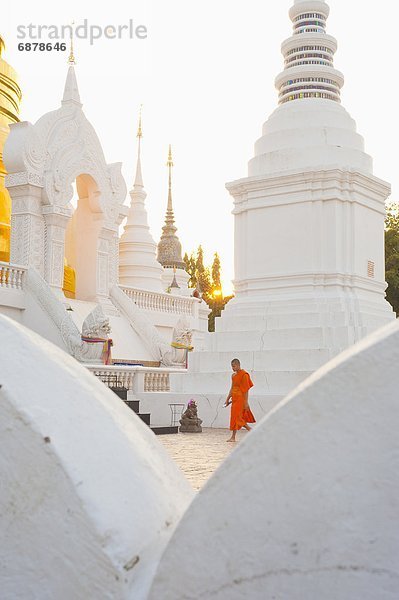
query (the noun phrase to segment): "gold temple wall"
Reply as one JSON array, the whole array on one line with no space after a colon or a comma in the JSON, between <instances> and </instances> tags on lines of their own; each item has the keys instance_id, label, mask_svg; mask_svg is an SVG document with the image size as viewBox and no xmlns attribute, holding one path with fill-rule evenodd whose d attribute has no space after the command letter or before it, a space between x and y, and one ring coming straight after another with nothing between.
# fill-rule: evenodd
<instances>
[{"instance_id":1,"label":"gold temple wall","mask_svg":"<svg viewBox=\"0 0 399 600\"><path fill-rule=\"evenodd\" d=\"M0 261L4 261L8 262L10 257L10 232L11 210L11 199L5 185L5 178L6 172L3 160L3 150L5 142L9 132L9 124L14 123L19 121L19 109L22 95L20 88L17 82L17 75L15 71L2 57L2 53L4 49L4 42L0 36Z\"/></svg>"}]
</instances>

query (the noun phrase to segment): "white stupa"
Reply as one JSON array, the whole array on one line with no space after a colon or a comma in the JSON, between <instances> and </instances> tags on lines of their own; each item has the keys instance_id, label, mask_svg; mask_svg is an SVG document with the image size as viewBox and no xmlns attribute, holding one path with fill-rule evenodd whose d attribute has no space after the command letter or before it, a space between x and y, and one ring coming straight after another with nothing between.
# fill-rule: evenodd
<instances>
[{"instance_id":1,"label":"white stupa","mask_svg":"<svg viewBox=\"0 0 399 600\"><path fill-rule=\"evenodd\" d=\"M163 268L156 258L157 246L151 234L145 205L146 193L144 188L141 165L141 154L142 122L140 113L139 125L137 134L138 142L138 154L135 181L133 188L130 192L131 202L126 224L119 245L119 280L122 285L158 292L163 292L162 280Z\"/></svg>"},{"instance_id":2,"label":"white stupa","mask_svg":"<svg viewBox=\"0 0 399 600\"><path fill-rule=\"evenodd\" d=\"M357 133L355 122L340 103L340 91L344 82L343 76L332 64L338 42L325 31L330 7L322 0L298 0L289 12L293 25L293 35L281 44L285 62L284 70L275 78L279 94L279 105L264 125L262 135L255 145L255 155L249 162L248 177L226 184L234 199L235 237L235 296L216 323L216 333L209 336L209 352L189 356L193 375L181 382L180 392L225 393L228 386L227 372L231 358L237 356L252 375L255 385L253 393L273 401L281 398L323 363L367 334L395 318L392 309L385 299L384 238L385 202L391 187L373 175L372 158L365 152L363 138Z\"/></svg>"}]
</instances>

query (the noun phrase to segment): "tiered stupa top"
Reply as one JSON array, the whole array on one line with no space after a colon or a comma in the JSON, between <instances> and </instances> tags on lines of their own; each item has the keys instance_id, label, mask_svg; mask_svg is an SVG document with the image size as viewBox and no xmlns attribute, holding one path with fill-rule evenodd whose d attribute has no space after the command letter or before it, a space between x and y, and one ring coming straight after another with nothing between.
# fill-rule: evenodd
<instances>
[{"instance_id":1,"label":"tiered stupa top","mask_svg":"<svg viewBox=\"0 0 399 600\"><path fill-rule=\"evenodd\" d=\"M276 86L279 91L279 103L282 104L289 101L306 98L324 98L340 102L340 91L344 82L343 74L334 69L333 59L337 48L336 39L326 33L326 23L329 13L329 7L325 2L318 0L302 0L295 3L289 13L291 19L293 23L293 35L282 43L282 51L284 58L284 70L276 79Z\"/></svg>"},{"instance_id":2,"label":"tiered stupa top","mask_svg":"<svg viewBox=\"0 0 399 600\"><path fill-rule=\"evenodd\" d=\"M331 168L349 168L372 174L372 159L364 151L364 140L356 131L356 124L341 104L340 93L344 83L344 77L334 66L334 55L337 49L337 40L326 32L326 24L329 13L329 6L322 0L296 0L289 13L293 26L293 34L282 43L282 53L284 57L284 69L277 77L275 82L279 93L279 106L272 114L263 126L263 136L255 143L255 156L249 161L248 176L264 176L292 172Z\"/></svg>"}]
</instances>

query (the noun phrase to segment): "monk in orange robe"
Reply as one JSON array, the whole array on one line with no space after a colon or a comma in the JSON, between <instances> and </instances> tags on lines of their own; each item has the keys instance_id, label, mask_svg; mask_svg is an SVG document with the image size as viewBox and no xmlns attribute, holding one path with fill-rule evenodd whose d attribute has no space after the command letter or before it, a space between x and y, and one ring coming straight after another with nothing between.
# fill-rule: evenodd
<instances>
[{"instance_id":1,"label":"monk in orange robe","mask_svg":"<svg viewBox=\"0 0 399 600\"><path fill-rule=\"evenodd\" d=\"M255 423L255 419L249 407L248 400L248 393L253 384L249 375L245 370L241 369L240 362L238 359L233 359L231 363L233 372L232 379L232 384L224 406L232 404L230 422L231 437L226 441L231 442L236 442L236 432L243 427L248 431L252 430L247 423Z\"/></svg>"}]
</instances>

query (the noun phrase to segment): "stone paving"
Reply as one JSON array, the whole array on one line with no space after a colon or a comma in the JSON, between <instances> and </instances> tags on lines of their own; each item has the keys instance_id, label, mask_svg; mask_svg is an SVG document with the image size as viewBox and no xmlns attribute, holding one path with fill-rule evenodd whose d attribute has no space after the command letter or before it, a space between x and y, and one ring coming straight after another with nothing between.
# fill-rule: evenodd
<instances>
[{"instance_id":1,"label":"stone paving","mask_svg":"<svg viewBox=\"0 0 399 600\"><path fill-rule=\"evenodd\" d=\"M158 438L183 472L195 490L199 490L206 482L212 474L233 449L247 434L245 430L238 432L236 443L227 443L226 441L230 436L230 431L227 429L212 429L208 428L197 434L185 433L180 433L176 435L160 435Z\"/></svg>"}]
</instances>

